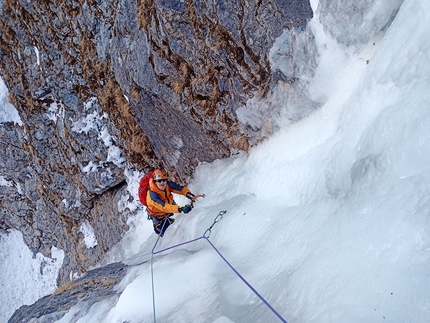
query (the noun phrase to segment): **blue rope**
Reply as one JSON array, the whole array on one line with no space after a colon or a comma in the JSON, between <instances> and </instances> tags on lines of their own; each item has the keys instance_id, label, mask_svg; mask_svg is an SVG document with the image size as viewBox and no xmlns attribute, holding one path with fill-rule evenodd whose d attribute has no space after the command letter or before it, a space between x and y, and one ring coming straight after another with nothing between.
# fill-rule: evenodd
<instances>
[{"instance_id":1,"label":"blue rope","mask_svg":"<svg viewBox=\"0 0 430 323\"><path fill-rule=\"evenodd\" d=\"M155 291L154 282L154 274L153 266L154 250L160 238L160 236L158 236L153 248L151 252L151 274L152 290L152 294L153 312L153 317L154 323L156 323L156 316L155 299L155 294L154 289ZM163 227L166 222L168 218L167 216L163 225Z\"/></svg>"},{"instance_id":2,"label":"blue rope","mask_svg":"<svg viewBox=\"0 0 430 323\"><path fill-rule=\"evenodd\" d=\"M220 211L212 224L205 232L201 237L177 244L167 248L154 252L160 238L159 236L156 241L152 250L151 263L152 290L153 306L153 311L154 323L156 323L155 297L154 287L153 266L153 259L154 255L158 254L171 249L197 241L201 239L205 239L232 270L254 293L283 323L288 323L267 301L263 298L251 284L246 281L244 277L240 275L240 274L227 260L209 239L213 226L221 220L223 216L227 211Z\"/></svg>"},{"instance_id":3,"label":"blue rope","mask_svg":"<svg viewBox=\"0 0 430 323\"><path fill-rule=\"evenodd\" d=\"M164 249L154 252L153 250L153 255L158 254L168 250L173 249L177 247L191 243L197 241L201 239L203 239L203 237L200 237L198 238L181 243Z\"/></svg>"},{"instance_id":4,"label":"blue rope","mask_svg":"<svg viewBox=\"0 0 430 323\"><path fill-rule=\"evenodd\" d=\"M152 253L151 258L151 271L152 289L152 293L153 311L153 317L154 323L156 323L156 318L155 301L154 284L153 266L153 259L154 255Z\"/></svg>"},{"instance_id":5,"label":"blue rope","mask_svg":"<svg viewBox=\"0 0 430 323\"><path fill-rule=\"evenodd\" d=\"M282 322L287 323L287 321L283 319L283 318L266 300L254 289L252 285L247 282L240 274L226 259L213 244L209 239L208 237L204 237L217 253L234 272L256 295Z\"/></svg>"}]
</instances>

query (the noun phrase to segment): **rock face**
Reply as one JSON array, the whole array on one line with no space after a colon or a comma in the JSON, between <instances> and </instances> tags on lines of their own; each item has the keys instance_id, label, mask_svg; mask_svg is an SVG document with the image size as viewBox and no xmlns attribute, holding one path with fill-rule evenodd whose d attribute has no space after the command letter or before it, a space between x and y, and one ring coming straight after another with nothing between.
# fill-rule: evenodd
<instances>
[{"instance_id":1,"label":"rock face","mask_svg":"<svg viewBox=\"0 0 430 323\"><path fill-rule=\"evenodd\" d=\"M18 309L8 321L10 323L33 323L54 322L60 319L69 311L71 307L79 303L81 306L79 311L84 312L94 304L102 300L111 299L113 303L118 299L120 292L113 287L126 275L128 267L121 263L113 263L104 267L88 271L85 276L69 284L64 285L62 289L57 290L57 292L52 295L45 296L30 306L25 305Z\"/></svg>"},{"instance_id":2,"label":"rock face","mask_svg":"<svg viewBox=\"0 0 430 323\"><path fill-rule=\"evenodd\" d=\"M144 171L162 161L171 174L184 183L199 163L225 157L239 150L246 150L261 139L258 128L239 122L236 112L252 96L264 97L280 79L286 84L294 83L294 56L291 60L292 72L287 75L271 71L268 55L275 40L285 30L289 30L290 39L298 38L312 13L309 3L297 0L239 1L124 0L120 1L76 0L53 1L47 0L3 0L0 5L1 21L0 72L10 92L9 100L16 107L24 124L0 123L0 174L10 185L0 186L1 196L0 231L14 228L22 231L26 242L32 250L48 256L52 245L65 251L65 260L58 282L63 283L68 280L71 272L84 272L98 261L109 248L120 240L121 236L128 228L126 222L133 210L118 210L119 201L131 199L123 169L128 168ZM92 248L86 248L80 226L87 221L94 229L98 244ZM297 52L298 42L291 41L291 53ZM306 47L306 37L302 37L301 46Z\"/></svg>"}]
</instances>

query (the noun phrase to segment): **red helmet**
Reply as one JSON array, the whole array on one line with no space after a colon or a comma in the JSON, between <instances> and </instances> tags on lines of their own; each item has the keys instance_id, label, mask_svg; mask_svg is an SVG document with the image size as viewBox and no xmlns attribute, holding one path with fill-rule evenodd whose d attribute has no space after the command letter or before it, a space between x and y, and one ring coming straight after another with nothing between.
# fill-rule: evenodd
<instances>
[{"instance_id":1,"label":"red helmet","mask_svg":"<svg viewBox=\"0 0 430 323\"><path fill-rule=\"evenodd\" d=\"M154 170L152 178L155 180L166 179L166 180L168 179L168 175L166 170L161 168L162 169L158 168Z\"/></svg>"}]
</instances>

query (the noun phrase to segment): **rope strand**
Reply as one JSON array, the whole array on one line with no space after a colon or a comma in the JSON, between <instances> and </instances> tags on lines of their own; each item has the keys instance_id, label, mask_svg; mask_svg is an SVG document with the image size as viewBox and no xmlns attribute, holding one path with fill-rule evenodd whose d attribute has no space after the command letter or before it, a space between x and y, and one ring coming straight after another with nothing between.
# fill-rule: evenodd
<instances>
[{"instance_id":1,"label":"rope strand","mask_svg":"<svg viewBox=\"0 0 430 323\"><path fill-rule=\"evenodd\" d=\"M152 289L152 293L153 311L153 319L154 323L156 323L156 317L155 300L155 296L154 289L155 291L154 283L153 266L153 260L154 254L152 254L151 259L151 273Z\"/></svg>"},{"instance_id":2,"label":"rope strand","mask_svg":"<svg viewBox=\"0 0 430 323\"><path fill-rule=\"evenodd\" d=\"M243 278L240 274L227 260L219 251L208 238L205 237L206 240L231 269L256 295L283 323L287 323L279 313L261 296L254 287Z\"/></svg>"}]
</instances>

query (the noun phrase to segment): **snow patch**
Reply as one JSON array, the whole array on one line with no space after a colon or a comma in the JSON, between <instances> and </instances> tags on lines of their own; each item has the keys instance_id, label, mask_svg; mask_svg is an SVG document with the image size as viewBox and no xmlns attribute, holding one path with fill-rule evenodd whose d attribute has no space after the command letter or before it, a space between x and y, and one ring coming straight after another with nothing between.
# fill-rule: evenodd
<instances>
[{"instance_id":1,"label":"snow patch","mask_svg":"<svg viewBox=\"0 0 430 323\"><path fill-rule=\"evenodd\" d=\"M13 186L13 183L9 181L7 181L1 174L0 176L0 186L11 187Z\"/></svg>"},{"instance_id":2,"label":"snow patch","mask_svg":"<svg viewBox=\"0 0 430 323\"><path fill-rule=\"evenodd\" d=\"M100 114L100 112L96 110L81 118L73 123L72 130L77 133L83 133L88 134L91 132L97 133L99 138L104 144L108 149L108 154L106 162L111 162L119 167L123 167L123 163L127 160L122 156L121 150L114 144L114 140L104 123L101 121L104 119L108 119L108 115L105 113ZM86 172L96 171L99 166L90 161L88 165L83 168L83 171ZM83 105L86 111L92 108L96 102L96 98L92 98Z\"/></svg>"},{"instance_id":3,"label":"snow patch","mask_svg":"<svg viewBox=\"0 0 430 323\"><path fill-rule=\"evenodd\" d=\"M56 279L63 262L65 252L53 246L51 248L51 258L47 258L40 253L33 254L24 242L21 231L11 230L8 233L0 235L0 271L1 275L0 286L0 322L6 322L17 308L23 305L30 305L42 297L51 293L57 288ZM8 284L13 281L13 285Z\"/></svg>"},{"instance_id":4,"label":"snow patch","mask_svg":"<svg viewBox=\"0 0 430 323\"><path fill-rule=\"evenodd\" d=\"M95 235L94 230L90 223L86 220L87 221L82 222L80 228L80 232L83 233L84 237L84 241L87 248L92 248L96 246L97 246L97 240Z\"/></svg>"},{"instance_id":5,"label":"snow patch","mask_svg":"<svg viewBox=\"0 0 430 323\"><path fill-rule=\"evenodd\" d=\"M52 102L54 103L51 103L49 109L48 107L48 112L46 114L50 120L54 121L54 123L56 123L58 118L58 112L59 108L57 103L56 102Z\"/></svg>"},{"instance_id":6,"label":"snow patch","mask_svg":"<svg viewBox=\"0 0 430 323\"><path fill-rule=\"evenodd\" d=\"M12 122L21 126L23 125L22 121L17 110L13 105L9 103L7 98L8 96L8 90L2 78L0 76L0 123L11 122Z\"/></svg>"},{"instance_id":7,"label":"snow patch","mask_svg":"<svg viewBox=\"0 0 430 323\"><path fill-rule=\"evenodd\" d=\"M40 58L39 51L37 47L34 47L35 52L37 59L36 65L39 66L40 66Z\"/></svg>"}]
</instances>

